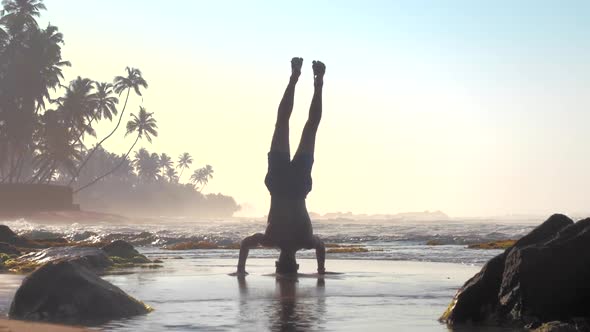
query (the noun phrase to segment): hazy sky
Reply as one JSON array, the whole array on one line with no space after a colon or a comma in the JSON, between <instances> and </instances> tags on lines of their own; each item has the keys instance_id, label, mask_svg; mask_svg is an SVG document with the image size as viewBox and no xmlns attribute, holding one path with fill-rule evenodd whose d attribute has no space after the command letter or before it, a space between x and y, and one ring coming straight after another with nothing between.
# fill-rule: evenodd
<instances>
[{"instance_id":1,"label":"hazy sky","mask_svg":"<svg viewBox=\"0 0 590 332\"><path fill-rule=\"evenodd\" d=\"M196 166L212 164L216 175L204 191L230 194L246 207L244 215L265 214L270 200L263 181L276 110L290 73L290 57L303 56L305 69L297 89L291 134L292 150L296 147L307 113L312 92L311 60L322 59L327 65L324 92L324 116L317 139L313 190L308 197L308 209L319 212L348 211L359 213L384 213L440 209L454 216L497 215L511 213L590 212L590 1L584 1L280 1L203 1L91 0L83 1L45 0L48 10L41 20L58 26L65 36L64 57L74 65L66 71L68 80L80 75L104 82L124 73L125 65L140 68L150 85L143 98L132 96L129 110L136 112L141 102L157 119L161 135L151 144L141 144L151 151L165 152L175 157L186 150L194 156ZM132 143L132 138L123 139L123 131L105 145L111 151L124 152ZM103 123L98 135L104 135L113 124Z\"/></svg>"}]
</instances>

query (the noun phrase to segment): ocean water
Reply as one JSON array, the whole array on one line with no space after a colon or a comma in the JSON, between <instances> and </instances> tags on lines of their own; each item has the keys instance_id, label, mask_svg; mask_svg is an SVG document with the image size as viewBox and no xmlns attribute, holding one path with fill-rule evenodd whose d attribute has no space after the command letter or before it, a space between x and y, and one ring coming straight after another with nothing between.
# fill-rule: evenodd
<instances>
[{"instance_id":1,"label":"ocean water","mask_svg":"<svg viewBox=\"0 0 590 332\"><path fill-rule=\"evenodd\" d=\"M277 278L273 273L278 251L271 249L251 249L247 270L251 274L244 278L228 276L235 268L239 251L226 249L174 251L162 249L165 245L188 241L208 241L223 245L238 243L243 236L264 231L265 220L243 219L210 221L164 220L142 224L124 225L99 224L89 225L79 223L56 225L33 224L24 220L3 222L20 234L34 238L43 238L60 236L75 240L93 241L123 239L132 243L150 258L164 261L162 269L128 269L103 277L156 309L153 313L128 319L112 321L92 328L107 331L399 331L450 331L437 321L460 286L478 271L486 261L502 251L467 249L465 244L519 237L529 232L537 223L468 222L462 221L427 222L329 220L314 222L314 231L330 243L366 247L368 252L344 253L327 253L326 270L339 273L320 277L314 274L316 267L314 251L306 250L297 253L301 276L297 278ZM24 276L0 273L0 314L7 314L14 293ZM478 331L507 331L490 327ZM427 245L431 239L442 245Z\"/></svg>"},{"instance_id":2,"label":"ocean water","mask_svg":"<svg viewBox=\"0 0 590 332\"><path fill-rule=\"evenodd\" d=\"M513 222L436 221L417 222L386 220L363 221L347 220L321 220L313 223L315 233L324 239L326 243L365 247L369 252L364 252L329 254L330 259L392 260L403 261L442 262L481 265L500 252L496 250L466 250L466 244L508 239L521 238L541 222ZM266 224L264 220L248 219L195 221L162 219L156 222L129 225L97 224L90 225L78 223L55 225L29 223L25 220L3 222L19 234L34 238L64 237L71 240L97 241L123 239L147 251L160 248L172 244L189 241L207 241L222 245L238 244L243 237L259 232L264 232ZM205 258L237 258L237 250L195 250L185 254ZM251 255L255 258L266 258L276 256L276 250L252 250ZM299 258L313 258L314 252L302 250L298 254ZM434 241L439 245L428 245L428 241Z\"/></svg>"}]
</instances>

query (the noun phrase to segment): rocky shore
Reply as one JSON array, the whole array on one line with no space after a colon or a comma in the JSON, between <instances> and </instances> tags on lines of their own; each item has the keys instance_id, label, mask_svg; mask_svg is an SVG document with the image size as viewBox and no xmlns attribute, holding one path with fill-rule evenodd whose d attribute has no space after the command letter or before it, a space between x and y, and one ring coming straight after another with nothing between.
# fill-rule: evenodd
<instances>
[{"instance_id":1,"label":"rocky shore","mask_svg":"<svg viewBox=\"0 0 590 332\"><path fill-rule=\"evenodd\" d=\"M0 224L0 270L15 273L31 273L23 281L16 293L10 308L9 317L13 319L87 325L97 324L110 320L145 314L151 311L150 307L128 295L119 288L100 278L101 275L120 268L135 267L159 267L160 261L152 261L140 253L129 243L119 240L108 243L95 243L79 241L71 241L61 238L34 240L17 235L6 226Z\"/></svg>"},{"instance_id":2,"label":"rocky shore","mask_svg":"<svg viewBox=\"0 0 590 332\"><path fill-rule=\"evenodd\" d=\"M440 320L453 327L490 325L536 329L540 331L590 331L590 288L587 283L590 278L590 218L574 222L565 215L556 214L510 246L501 254L488 261L480 271L460 288Z\"/></svg>"}]
</instances>

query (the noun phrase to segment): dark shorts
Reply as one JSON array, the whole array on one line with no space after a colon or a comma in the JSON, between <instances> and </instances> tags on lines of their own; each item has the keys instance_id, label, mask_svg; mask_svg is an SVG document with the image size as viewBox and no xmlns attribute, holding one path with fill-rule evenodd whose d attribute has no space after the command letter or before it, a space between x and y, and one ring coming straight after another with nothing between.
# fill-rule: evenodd
<instances>
[{"instance_id":1,"label":"dark shorts","mask_svg":"<svg viewBox=\"0 0 590 332\"><path fill-rule=\"evenodd\" d=\"M312 189L312 183L311 172L314 160L313 155L306 153L297 154L291 161L289 153L283 152L272 151L268 153L268 171L265 178L265 183L272 196L293 199L305 199L307 195Z\"/></svg>"}]
</instances>

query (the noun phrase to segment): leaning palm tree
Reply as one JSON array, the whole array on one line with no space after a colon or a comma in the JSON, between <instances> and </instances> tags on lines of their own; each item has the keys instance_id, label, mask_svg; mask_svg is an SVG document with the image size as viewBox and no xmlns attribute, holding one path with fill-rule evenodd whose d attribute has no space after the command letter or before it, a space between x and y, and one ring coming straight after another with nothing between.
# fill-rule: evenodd
<instances>
[{"instance_id":1,"label":"leaning palm tree","mask_svg":"<svg viewBox=\"0 0 590 332\"><path fill-rule=\"evenodd\" d=\"M152 113L147 112L144 107L140 107L138 115L132 114L132 119L127 123L125 136L135 132L137 133L137 137L131 147L123 157L120 163L108 172L74 191L76 193L86 188L114 172L118 168L125 163L129 155L141 137L145 137L151 144L152 140L152 136L157 137L157 125Z\"/></svg>"},{"instance_id":2,"label":"leaning palm tree","mask_svg":"<svg viewBox=\"0 0 590 332\"><path fill-rule=\"evenodd\" d=\"M141 70L134 68L126 67L127 75L126 77L120 76L115 77L113 86L114 92L120 95L125 91L127 91L125 101L115 128L105 137L98 143L97 143L93 149L88 155L77 171L77 175L92 156L98 147L102 146L103 143L114 134L120 125L126 108L131 89L133 89L137 95L142 96L140 88L147 88L148 84L142 76Z\"/></svg>"},{"instance_id":3,"label":"leaning palm tree","mask_svg":"<svg viewBox=\"0 0 590 332\"><path fill-rule=\"evenodd\" d=\"M177 177L181 178L184 170L189 168L193 161L192 156L187 152L186 152L181 155L180 155L178 159L177 165L176 167L181 169L180 175Z\"/></svg>"},{"instance_id":4,"label":"leaning palm tree","mask_svg":"<svg viewBox=\"0 0 590 332\"><path fill-rule=\"evenodd\" d=\"M208 183L209 179L213 178L213 171L212 166L209 165L205 165L207 166L195 170L191 176L190 180L196 185L201 185L198 190L201 191Z\"/></svg>"},{"instance_id":5,"label":"leaning palm tree","mask_svg":"<svg viewBox=\"0 0 590 332\"><path fill-rule=\"evenodd\" d=\"M209 179L212 179L213 177L213 173L214 173L213 169L211 165L206 165L205 167L201 168L202 178L201 183L204 185L201 187L201 191L208 183Z\"/></svg>"},{"instance_id":6,"label":"leaning palm tree","mask_svg":"<svg viewBox=\"0 0 590 332\"><path fill-rule=\"evenodd\" d=\"M196 186L201 184L202 180L202 174L201 169L195 169L193 173L190 178L190 182L191 182Z\"/></svg>"},{"instance_id":7,"label":"leaning palm tree","mask_svg":"<svg viewBox=\"0 0 590 332\"><path fill-rule=\"evenodd\" d=\"M118 98L113 96L112 85L109 83L105 83L93 82L95 92L93 95L93 112L89 113L88 127L92 128L91 126L93 121L105 118L111 121L113 116L117 114L116 104L118 103ZM77 178L82 167L81 165L74 173L68 184L71 185Z\"/></svg>"}]
</instances>

